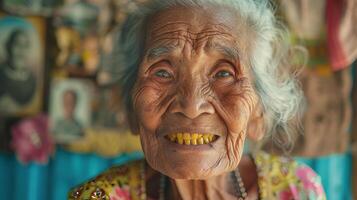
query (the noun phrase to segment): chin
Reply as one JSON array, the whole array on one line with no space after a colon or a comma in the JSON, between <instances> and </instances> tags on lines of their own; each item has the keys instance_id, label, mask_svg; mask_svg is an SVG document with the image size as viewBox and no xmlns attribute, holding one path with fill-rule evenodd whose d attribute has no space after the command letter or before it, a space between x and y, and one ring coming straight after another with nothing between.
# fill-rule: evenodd
<instances>
[{"instance_id":1,"label":"chin","mask_svg":"<svg viewBox=\"0 0 357 200\"><path fill-rule=\"evenodd\" d=\"M184 159L180 161L181 160L175 159L171 159L165 163L163 163L163 166L157 166L156 170L169 177L175 179L195 180L202 179L206 179L211 177L216 176L225 172L225 170L220 170L221 166L209 166L207 163L213 162L210 160L206 162L203 160Z\"/></svg>"},{"instance_id":2,"label":"chin","mask_svg":"<svg viewBox=\"0 0 357 200\"><path fill-rule=\"evenodd\" d=\"M187 180L200 179L207 179L211 177L219 175L232 170L238 165L239 159L230 160L227 152L225 143L226 139L226 135L213 135L198 134L198 139L202 135L203 141L193 141L197 138L195 134L186 133L182 135L183 141L180 134L175 137L167 137L171 135L165 134L161 137L147 139L148 143L143 143L143 149L145 153L146 159L150 166L155 170L174 179L183 179Z\"/></svg>"},{"instance_id":3,"label":"chin","mask_svg":"<svg viewBox=\"0 0 357 200\"><path fill-rule=\"evenodd\" d=\"M189 153L185 152L168 152L168 151L157 157L163 158L158 161L154 162L150 162L151 159L146 158L148 162L153 169L169 177L174 179L197 180L207 179L211 177L219 175L230 170L227 166L226 162L222 161L221 156L218 155L212 152L205 152L207 153L198 152L194 153L194 152Z\"/></svg>"}]
</instances>

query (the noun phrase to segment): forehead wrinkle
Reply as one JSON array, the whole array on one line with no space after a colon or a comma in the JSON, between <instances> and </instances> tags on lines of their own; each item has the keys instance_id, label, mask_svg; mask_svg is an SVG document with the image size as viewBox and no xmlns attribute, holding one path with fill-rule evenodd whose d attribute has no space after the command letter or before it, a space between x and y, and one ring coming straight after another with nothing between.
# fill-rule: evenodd
<instances>
[{"instance_id":1,"label":"forehead wrinkle","mask_svg":"<svg viewBox=\"0 0 357 200\"><path fill-rule=\"evenodd\" d=\"M163 37L166 35L181 35L186 36L193 39L204 37L206 35L216 34L215 33L224 35L231 36L232 29L228 26L222 23L214 23L194 24L196 25L189 23L191 22L179 21L169 21L160 26L160 23L153 23L157 20L152 20L148 30L149 37L152 38L158 38ZM159 22L162 19L158 19Z\"/></svg>"},{"instance_id":2,"label":"forehead wrinkle","mask_svg":"<svg viewBox=\"0 0 357 200\"><path fill-rule=\"evenodd\" d=\"M157 13L158 16L151 18L148 28L148 37L153 38L164 37L164 35L185 35L191 38L199 38L203 35L214 34L214 33L225 34L230 35L228 34L232 32L232 28L221 22L213 23L209 21L205 21L197 20L191 18L190 17L191 21L181 20L170 20L166 21L164 17ZM168 13L165 14L168 15Z\"/></svg>"},{"instance_id":3,"label":"forehead wrinkle","mask_svg":"<svg viewBox=\"0 0 357 200\"><path fill-rule=\"evenodd\" d=\"M163 55L172 53L176 49L180 49L186 46L186 47L190 46L192 57L199 52L201 48L204 51L214 49L218 51L226 56L230 59L234 61L239 60L239 53L238 49L231 46L227 46L220 44L215 43L210 40L216 39L225 40L224 44L225 43L230 42L236 43L235 37L233 36L232 29L228 26L222 23L210 23L202 24L202 26L195 26L189 23L182 21L170 21L160 26L153 24L149 30L149 46L154 45L158 43L176 43L176 46L170 45L159 46L148 50L146 55L149 60L157 58ZM196 27L202 27L200 30Z\"/></svg>"},{"instance_id":4,"label":"forehead wrinkle","mask_svg":"<svg viewBox=\"0 0 357 200\"><path fill-rule=\"evenodd\" d=\"M192 27L192 24L182 21L172 21L167 22L163 25L159 27L158 26L157 24L152 21L151 24L151 29L149 32L151 35L155 33L156 32L165 32L165 30L172 30L178 25L185 30L190 30L190 27ZM228 26L222 23L206 23L204 24L197 25L197 27L203 27L205 28L200 31L197 32L204 32L204 30L210 30L208 29L215 31L220 31L229 32L233 30ZM195 33L196 32L190 31L191 33Z\"/></svg>"},{"instance_id":5,"label":"forehead wrinkle","mask_svg":"<svg viewBox=\"0 0 357 200\"><path fill-rule=\"evenodd\" d=\"M219 35L227 37L233 38L233 35L225 31L212 29L213 28L205 28L198 32L194 32L188 29L182 29L182 27L179 28L175 30L170 30L159 32L158 33L152 32L150 35L151 38L159 38L164 37L167 35L181 36L191 38L193 41L193 39L198 40L202 38L212 36Z\"/></svg>"},{"instance_id":6,"label":"forehead wrinkle","mask_svg":"<svg viewBox=\"0 0 357 200\"><path fill-rule=\"evenodd\" d=\"M159 27L155 27L158 25L154 24L152 26L152 31L151 29L150 34L154 33L155 32L159 32L166 29L168 30L172 30L173 29L169 27L172 26L182 25L186 27L189 27L190 25L189 23L181 21L176 21L174 22L168 22L161 26Z\"/></svg>"},{"instance_id":7,"label":"forehead wrinkle","mask_svg":"<svg viewBox=\"0 0 357 200\"><path fill-rule=\"evenodd\" d=\"M156 36L157 37L152 37L153 39L150 43L154 44L163 41L175 40L179 42L182 41L189 44L194 50L198 50L200 48L204 47L207 42L212 39L219 37L228 41L232 41L235 43L234 37L229 33L228 33L207 29L199 33L192 33L188 31L178 30L180 31L172 31L166 32ZM239 51L232 49L228 49L228 47L222 47L222 45L216 45L218 50L220 50L231 57L235 59L235 60L238 59L238 53ZM167 48L160 50L171 49L172 47L171 45L171 48ZM157 50L156 48L155 51Z\"/></svg>"},{"instance_id":8,"label":"forehead wrinkle","mask_svg":"<svg viewBox=\"0 0 357 200\"><path fill-rule=\"evenodd\" d=\"M171 41L169 40L173 41L176 41L176 43L180 43L178 42L183 41L187 42L193 46L194 44L194 39L189 35L165 35L165 36L153 39L150 43L154 43L152 44L158 43L163 41L164 42Z\"/></svg>"}]
</instances>

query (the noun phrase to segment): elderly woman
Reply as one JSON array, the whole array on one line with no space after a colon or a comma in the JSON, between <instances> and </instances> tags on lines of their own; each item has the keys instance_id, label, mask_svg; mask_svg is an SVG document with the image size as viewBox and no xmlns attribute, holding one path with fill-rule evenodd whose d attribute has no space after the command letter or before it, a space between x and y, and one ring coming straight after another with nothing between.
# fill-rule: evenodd
<instances>
[{"instance_id":1,"label":"elderly woman","mask_svg":"<svg viewBox=\"0 0 357 200\"><path fill-rule=\"evenodd\" d=\"M128 17L119 42L120 52L115 52L115 56L120 60L122 86L124 90L123 96L127 103L129 121L132 131L140 136L145 159L110 169L84 185L74 188L69 194L69 199L131 199L135 200L154 199L215 200L246 199L326 199L318 176L309 168L288 158L271 155L260 151L253 151L247 155L243 154L244 143L247 138L258 143L263 137L277 138L283 146L292 139L294 117L301 108L302 95L288 65L282 63L288 52L283 35L268 3L263 0L155 0L144 5Z\"/></svg>"}]
</instances>

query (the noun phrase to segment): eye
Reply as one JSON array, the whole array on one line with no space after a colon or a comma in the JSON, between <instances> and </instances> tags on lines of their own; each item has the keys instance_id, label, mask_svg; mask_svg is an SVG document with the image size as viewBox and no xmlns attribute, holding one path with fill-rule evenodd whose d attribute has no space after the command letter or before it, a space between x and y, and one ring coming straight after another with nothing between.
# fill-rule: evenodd
<instances>
[{"instance_id":1,"label":"eye","mask_svg":"<svg viewBox=\"0 0 357 200\"><path fill-rule=\"evenodd\" d=\"M220 70L222 71L218 71L214 76L216 78L224 78L231 77L234 75L230 72L225 70Z\"/></svg>"},{"instance_id":2,"label":"eye","mask_svg":"<svg viewBox=\"0 0 357 200\"><path fill-rule=\"evenodd\" d=\"M173 78L172 77L171 73L170 73L167 71L163 69L158 70L156 73L155 71L155 76L162 78L169 79Z\"/></svg>"}]
</instances>

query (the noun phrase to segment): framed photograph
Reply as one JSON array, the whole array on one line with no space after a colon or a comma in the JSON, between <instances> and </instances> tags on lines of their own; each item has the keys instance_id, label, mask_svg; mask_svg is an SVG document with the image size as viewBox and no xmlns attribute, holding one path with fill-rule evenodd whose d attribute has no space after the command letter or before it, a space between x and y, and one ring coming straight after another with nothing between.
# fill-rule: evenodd
<instances>
[{"instance_id":1,"label":"framed photograph","mask_svg":"<svg viewBox=\"0 0 357 200\"><path fill-rule=\"evenodd\" d=\"M70 143L77 140L81 139L84 135L84 130L90 125L91 121L91 103L93 91L93 87L92 82L86 80L78 79L58 79L53 81L51 86L50 109L50 119L51 123L50 128L54 138L57 143L63 144Z\"/></svg>"},{"instance_id":2,"label":"framed photograph","mask_svg":"<svg viewBox=\"0 0 357 200\"><path fill-rule=\"evenodd\" d=\"M0 102L0 111L1 115L10 116L18 116L34 114L38 113L41 109L42 105L43 81L44 61L45 22L43 18L37 17L32 17L22 18L10 16L0 16Z\"/></svg>"}]
</instances>

